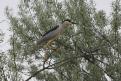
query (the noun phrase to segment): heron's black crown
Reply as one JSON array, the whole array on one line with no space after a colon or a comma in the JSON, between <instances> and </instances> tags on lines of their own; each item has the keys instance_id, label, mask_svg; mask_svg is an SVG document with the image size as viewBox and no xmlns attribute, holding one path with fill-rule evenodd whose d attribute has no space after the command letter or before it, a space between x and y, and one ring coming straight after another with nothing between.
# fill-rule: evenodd
<instances>
[{"instance_id":1,"label":"heron's black crown","mask_svg":"<svg viewBox=\"0 0 121 81\"><path fill-rule=\"evenodd\" d=\"M66 21L71 22L71 20L69 19L65 19L62 23Z\"/></svg>"},{"instance_id":2,"label":"heron's black crown","mask_svg":"<svg viewBox=\"0 0 121 81\"><path fill-rule=\"evenodd\" d=\"M69 19L65 19L62 23L65 23L63 22L67 21L73 24L78 24L74 22Z\"/></svg>"}]
</instances>

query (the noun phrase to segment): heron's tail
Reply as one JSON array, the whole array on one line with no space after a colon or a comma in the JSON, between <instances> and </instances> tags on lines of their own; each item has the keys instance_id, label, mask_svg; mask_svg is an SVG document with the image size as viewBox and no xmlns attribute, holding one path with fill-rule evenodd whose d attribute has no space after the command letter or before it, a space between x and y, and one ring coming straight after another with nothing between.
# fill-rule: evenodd
<instances>
[{"instance_id":1,"label":"heron's tail","mask_svg":"<svg viewBox=\"0 0 121 81\"><path fill-rule=\"evenodd\" d=\"M44 42L43 39L38 40L35 44L34 44L32 49L31 54L33 54L40 49L41 49Z\"/></svg>"},{"instance_id":2,"label":"heron's tail","mask_svg":"<svg viewBox=\"0 0 121 81\"><path fill-rule=\"evenodd\" d=\"M36 42L37 45L40 46L46 41L42 38L40 39Z\"/></svg>"},{"instance_id":3,"label":"heron's tail","mask_svg":"<svg viewBox=\"0 0 121 81\"><path fill-rule=\"evenodd\" d=\"M47 47L48 43L47 38L41 38L41 39L37 41L33 47L32 54L36 54L37 51L42 48L45 49L43 48ZM44 61L43 61L45 65L45 61L46 63L49 58L48 53L46 52L49 52L45 50L46 54L45 52L44 59ZM46 43L47 40L47 45L43 45Z\"/></svg>"}]
</instances>

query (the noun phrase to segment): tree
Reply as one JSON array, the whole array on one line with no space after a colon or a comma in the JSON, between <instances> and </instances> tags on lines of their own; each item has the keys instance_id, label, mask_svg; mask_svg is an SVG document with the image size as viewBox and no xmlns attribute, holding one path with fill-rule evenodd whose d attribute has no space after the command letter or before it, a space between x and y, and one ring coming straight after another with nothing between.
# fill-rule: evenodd
<instances>
[{"instance_id":1,"label":"tree","mask_svg":"<svg viewBox=\"0 0 121 81\"><path fill-rule=\"evenodd\" d=\"M21 77L26 74L29 75L27 81L34 78L35 76L37 81L41 80L42 81L107 81L106 76L108 76L111 80L115 81L119 81L120 79L120 66L121 68L120 59L120 53L121 53L120 49L121 45L120 46L121 41L120 32L120 27L121 21L120 23L121 9L120 2L121 1L117 0L112 3L112 14L110 19L106 17L106 15L104 11L103 10L99 11L96 10L93 1L79 0L65 0L61 2L59 2L56 0L21 0L19 7L18 17L12 15L9 10L10 9L6 8L6 12L7 16L10 21L12 34L10 43L12 48L9 50L11 61L11 67L8 67L11 69L13 78L9 78L13 81L22 81L20 80L25 78ZM65 18L69 18L76 22L78 24L65 30L64 34L60 37L54 42L54 47L59 48L58 51L53 51L55 50L49 49L47 50L51 60L50 63L43 67L43 64L42 57L46 50L41 48L38 50L33 54L30 52L36 47L35 44L36 40L38 40L42 35L44 33L49 29L55 24L57 24L56 22L64 20Z\"/></svg>"},{"instance_id":2,"label":"tree","mask_svg":"<svg viewBox=\"0 0 121 81\"><path fill-rule=\"evenodd\" d=\"M6 56L4 52L0 49L0 80L3 81L7 81L5 70L7 69L5 69L6 65L5 67L6 63ZM0 44L2 44L4 40L3 41L4 38L4 34L0 28Z\"/></svg>"}]
</instances>

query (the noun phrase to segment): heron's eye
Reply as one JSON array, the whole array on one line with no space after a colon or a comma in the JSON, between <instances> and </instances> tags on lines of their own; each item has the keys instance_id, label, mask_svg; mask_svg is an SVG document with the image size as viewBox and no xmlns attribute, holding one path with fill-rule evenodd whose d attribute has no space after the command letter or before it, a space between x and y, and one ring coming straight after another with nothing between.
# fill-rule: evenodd
<instances>
[{"instance_id":1,"label":"heron's eye","mask_svg":"<svg viewBox=\"0 0 121 81\"><path fill-rule=\"evenodd\" d=\"M68 22L71 22L69 19Z\"/></svg>"}]
</instances>

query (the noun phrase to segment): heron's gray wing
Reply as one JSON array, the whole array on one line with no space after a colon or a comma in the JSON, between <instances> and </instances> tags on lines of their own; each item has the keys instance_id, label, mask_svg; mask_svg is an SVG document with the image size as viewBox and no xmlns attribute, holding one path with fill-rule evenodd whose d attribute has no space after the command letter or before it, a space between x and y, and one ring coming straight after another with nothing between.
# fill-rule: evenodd
<instances>
[{"instance_id":1,"label":"heron's gray wing","mask_svg":"<svg viewBox=\"0 0 121 81\"><path fill-rule=\"evenodd\" d=\"M57 26L56 26L45 33L42 37L42 38L37 41L37 44L40 45L45 42L46 42L55 36L54 32L53 31L57 29L59 26L58 24Z\"/></svg>"},{"instance_id":2,"label":"heron's gray wing","mask_svg":"<svg viewBox=\"0 0 121 81\"><path fill-rule=\"evenodd\" d=\"M42 35L45 36L51 32L55 30L60 26L58 25L56 25L56 26L48 31L44 34Z\"/></svg>"}]
</instances>

